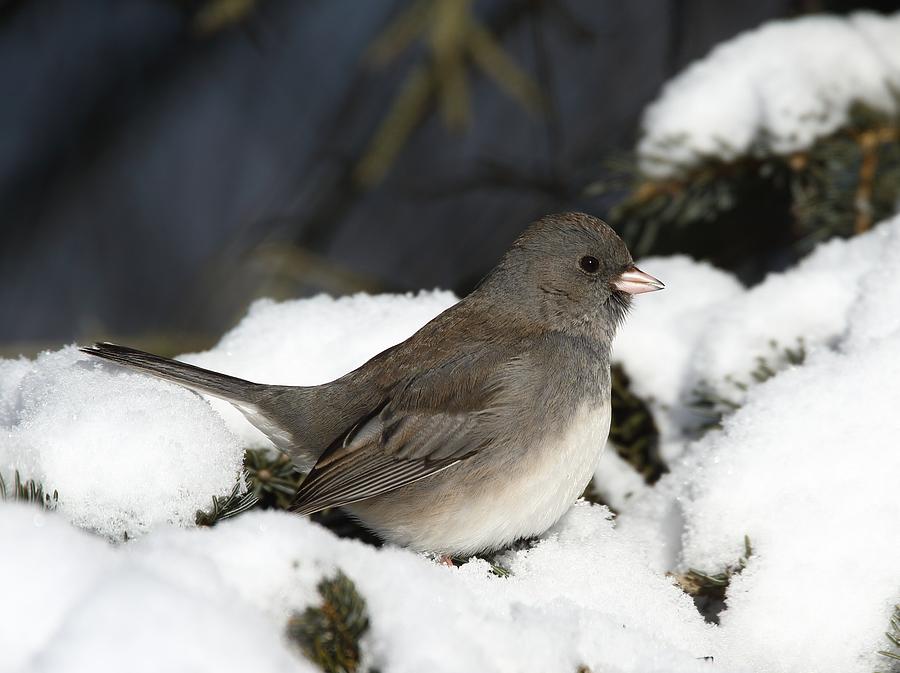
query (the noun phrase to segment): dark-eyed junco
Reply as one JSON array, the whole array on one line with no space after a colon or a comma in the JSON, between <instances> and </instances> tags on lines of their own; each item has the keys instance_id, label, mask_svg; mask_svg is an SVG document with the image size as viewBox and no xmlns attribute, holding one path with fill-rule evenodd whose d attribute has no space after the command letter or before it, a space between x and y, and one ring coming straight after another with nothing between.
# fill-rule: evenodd
<instances>
[{"instance_id":1,"label":"dark-eyed junco","mask_svg":"<svg viewBox=\"0 0 900 673\"><path fill-rule=\"evenodd\" d=\"M83 351L230 401L302 467L312 467L296 494L294 510L306 515L330 507L344 507L387 540L422 551L462 555L500 548L520 538L541 534L561 517L591 481L607 437L610 421L610 346L618 324L624 319L632 295L661 289L663 284L636 268L624 243L607 224L587 215L572 213L545 217L531 225L472 293L425 325L407 340L379 354L359 368L330 383L308 387L275 386L254 383L121 346L102 343Z\"/></svg>"}]
</instances>

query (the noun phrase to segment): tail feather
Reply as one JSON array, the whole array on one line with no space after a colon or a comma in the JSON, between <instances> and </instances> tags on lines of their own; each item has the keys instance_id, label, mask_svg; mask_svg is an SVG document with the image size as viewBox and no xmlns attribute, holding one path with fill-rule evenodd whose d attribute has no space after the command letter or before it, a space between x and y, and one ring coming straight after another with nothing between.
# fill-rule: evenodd
<instances>
[{"instance_id":1,"label":"tail feather","mask_svg":"<svg viewBox=\"0 0 900 673\"><path fill-rule=\"evenodd\" d=\"M278 448L292 455L295 463L309 469L335 436L346 430L347 418L356 419L371 401L344 385L336 387L326 386L303 387L299 386L270 385L252 382L131 348L110 343L98 343L90 347L82 348L82 352L162 378L201 393L223 399L234 406Z\"/></svg>"},{"instance_id":2,"label":"tail feather","mask_svg":"<svg viewBox=\"0 0 900 673\"><path fill-rule=\"evenodd\" d=\"M79 349L85 353L122 365L153 374L159 377L203 393L222 398L230 402L243 403L254 403L257 389L263 387L255 383L135 349L105 342Z\"/></svg>"}]
</instances>

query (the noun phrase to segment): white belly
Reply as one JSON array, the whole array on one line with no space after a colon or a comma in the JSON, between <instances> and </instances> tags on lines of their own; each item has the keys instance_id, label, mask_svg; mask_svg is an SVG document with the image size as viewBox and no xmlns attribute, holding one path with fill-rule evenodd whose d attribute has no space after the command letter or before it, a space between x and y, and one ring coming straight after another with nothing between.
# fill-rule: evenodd
<instances>
[{"instance_id":1,"label":"white belly","mask_svg":"<svg viewBox=\"0 0 900 673\"><path fill-rule=\"evenodd\" d=\"M498 478L489 492L468 493L465 502L443 510L443 516L437 516L416 532L416 539L405 541L415 548L464 555L508 545L517 539L541 534L557 521L583 492L595 473L610 427L610 405L586 405L576 413L568 430L552 440L552 444L535 449L532 454L521 459L520 469L510 472L510 479Z\"/></svg>"}]
</instances>

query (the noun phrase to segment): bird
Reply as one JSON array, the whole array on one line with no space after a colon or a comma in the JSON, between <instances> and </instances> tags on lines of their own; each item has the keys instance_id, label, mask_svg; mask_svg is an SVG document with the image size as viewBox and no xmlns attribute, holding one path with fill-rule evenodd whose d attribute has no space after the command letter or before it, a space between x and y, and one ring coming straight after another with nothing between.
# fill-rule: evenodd
<instances>
[{"instance_id":1,"label":"bird","mask_svg":"<svg viewBox=\"0 0 900 673\"><path fill-rule=\"evenodd\" d=\"M611 422L610 352L616 329L624 321L634 295L663 289L663 283L637 268L623 240L603 221L579 212L544 216L529 226L471 293L430 321L406 340L379 353L358 368L333 381L312 387L259 384L131 348L104 342L82 349L85 353L165 379L202 394L228 400L306 473L290 508L303 516L339 506L389 543L448 558L495 552L517 541L539 536L557 522L579 497L594 476Z\"/></svg>"}]
</instances>

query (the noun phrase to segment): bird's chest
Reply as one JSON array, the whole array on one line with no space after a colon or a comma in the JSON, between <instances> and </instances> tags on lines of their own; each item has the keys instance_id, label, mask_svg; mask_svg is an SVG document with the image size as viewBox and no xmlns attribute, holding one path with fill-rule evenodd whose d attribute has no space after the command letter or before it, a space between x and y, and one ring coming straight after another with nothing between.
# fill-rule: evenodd
<instances>
[{"instance_id":1,"label":"bird's chest","mask_svg":"<svg viewBox=\"0 0 900 673\"><path fill-rule=\"evenodd\" d=\"M441 525L442 548L471 553L485 549L499 548L519 539L541 534L556 522L583 492L595 473L610 428L610 407L608 403L583 404L561 429L531 442L527 450L520 453L509 463L496 466L496 473L490 476L490 488L467 489L466 498Z\"/></svg>"},{"instance_id":2,"label":"bird's chest","mask_svg":"<svg viewBox=\"0 0 900 673\"><path fill-rule=\"evenodd\" d=\"M532 451L530 456L523 457L521 469L509 484L510 512L519 512L510 516L510 524L525 530L518 537L539 534L555 523L584 491L596 472L603 448L607 440L611 419L610 408L608 404L584 404L575 413L566 427L557 434L546 437Z\"/></svg>"}]
</instances>

